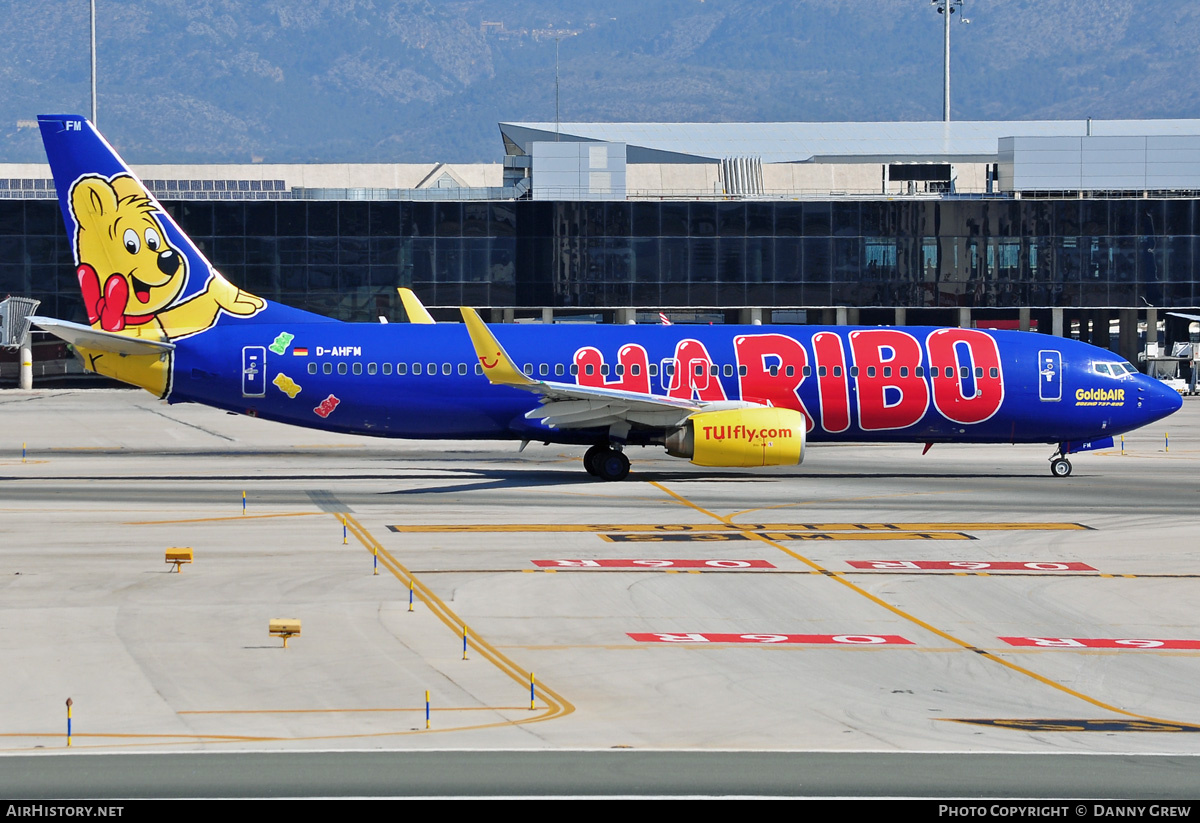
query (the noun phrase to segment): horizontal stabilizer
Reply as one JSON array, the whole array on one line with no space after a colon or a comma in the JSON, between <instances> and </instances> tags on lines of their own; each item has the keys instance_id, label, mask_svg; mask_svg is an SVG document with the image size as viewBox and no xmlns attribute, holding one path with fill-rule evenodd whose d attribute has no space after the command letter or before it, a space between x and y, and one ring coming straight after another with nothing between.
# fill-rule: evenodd
<instances>
[{"instance_id":1,"label":"horizontal stabilizer","mask_svg":"<svg viewBox=\"0 0 1200 823\"><path fill-rule=\"evenodd\" d=\"M173 343L141 338L95 329L84 325L46 317L33 316L28 319L40 328L73 345L95 351L99 351L122 355L146 355L150 354L163 355L176 348Z\"/></svg>"}]
</instances>

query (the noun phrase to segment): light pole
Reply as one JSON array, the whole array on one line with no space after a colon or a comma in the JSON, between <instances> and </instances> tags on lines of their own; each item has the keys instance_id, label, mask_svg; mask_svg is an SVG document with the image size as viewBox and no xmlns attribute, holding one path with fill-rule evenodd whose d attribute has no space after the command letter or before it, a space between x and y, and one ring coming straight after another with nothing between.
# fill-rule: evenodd
<instances>
[{"instance_id":1,"label":"light pole","mask_svg":"<svg viewBox=\"0 0 1200 823\"><path fill-rule=\"evenodd\" d=\"M561 36L555 36L556 48L555 77L555 120L556 124L555 135L555 141L559 142L560 122L560 116L559 103L560 99L559 92L559 48L561 40Z\"/></svg>"},{"instance_id":2,"label":"light pole","mask_svg":"<svg viewBox=\"0 0 1200 823\"><path fill-rule=\"evenodd\" d=\"M97 125L96 53L96 17L95 0L90 0L90 24L91 46L91 119L94 127Z\"/></svg>"},{"instance_id":3,"label":"light pole","mask_svg":"<svg viewBox=\"0 0 1200 823\"><path fill-rule=\"evenodd\" d=\"M964 0L930 0L932 6L936 7L938 13L943 15L944 41L944 94L943 117L944 122L950 122L951 118L950 107L950 31L951 15L962 10ZM963 24L971 22L960 15L960 19Z\"/></svg>"}]
</instances>

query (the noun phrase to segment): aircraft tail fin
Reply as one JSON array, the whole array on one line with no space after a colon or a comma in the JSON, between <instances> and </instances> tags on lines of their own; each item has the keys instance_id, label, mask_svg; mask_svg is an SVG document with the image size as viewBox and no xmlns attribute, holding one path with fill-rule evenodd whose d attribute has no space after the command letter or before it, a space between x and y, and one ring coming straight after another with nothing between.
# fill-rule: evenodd
<instances>
[{"instance_id":1,"label":"aircraft tail fin","mask_svg":"<svg viewBox=\"0 0 1200 823\"><path fill-rule=\"evenodd\" d=\"M214 270L193 242L90 122L78 115L39 115L39 124L71 246L89 323L94 329L156 339L174 339L206 331L223 315L247 317L260 313L267 302L236 287Z\"/></svg>"}]
</instances>

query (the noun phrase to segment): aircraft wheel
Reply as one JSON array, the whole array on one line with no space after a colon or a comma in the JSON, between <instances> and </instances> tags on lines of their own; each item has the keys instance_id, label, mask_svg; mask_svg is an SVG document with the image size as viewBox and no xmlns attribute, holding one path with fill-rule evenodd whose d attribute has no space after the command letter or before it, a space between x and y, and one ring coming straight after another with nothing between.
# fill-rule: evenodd
<instances>
[{"instance_id":1,"label":"aircraft wheel","mask_svg":"<svg viewBox=\"0 0 1200 823\"><path fill-rule=\"evenodd\" d=\"M626 477L630 468L629 460L623 453L607 447L600 456L595 460L596 476L607 481L619 481Z\"/></svg>"},{"instance_id":2,"label":"aircraft wheel","mask_svg":"<svg viewBox=\"0 0 1200 823\"><path fill-rule=\"evenodd\" d=\"M1065 458L1057 458L1051 462L1050 468L1052 476L1059 477L1066 477L1070 475L1072 470L1072 464Z\"/></svg>"},{"instance_id":3,"label":"aircraft wheel","mask_svg":"<svg viewBox=\"0 0 1200 823\"><path fill-rule=\"evenodd\" d=\"M597 464L600 457L608 450L606 446L600 445L594 445L585 452L583 459L584 468L590 476L598 476Z\"/></svg>"}]
</instances>

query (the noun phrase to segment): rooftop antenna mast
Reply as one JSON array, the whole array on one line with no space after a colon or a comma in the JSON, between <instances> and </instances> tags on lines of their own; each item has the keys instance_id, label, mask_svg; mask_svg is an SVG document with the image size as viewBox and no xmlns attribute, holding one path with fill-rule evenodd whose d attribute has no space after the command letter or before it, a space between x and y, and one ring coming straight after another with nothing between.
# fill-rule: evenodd
<instances>
[{"instance_id":1,"label":"rooftop antenna mast","mask_svg":"<svg viewBox=\"0 0 1200 823\"><path fill-rule=\"evenodd\" d=\"M556 45L555 55L555 142L559 142L560 136L560 89L559 52L561 40L565 37L576 36L580 31L567 29L551 29L547 30L535 30L533 35L553 36Z\"/></svg>"}]
</instances>

